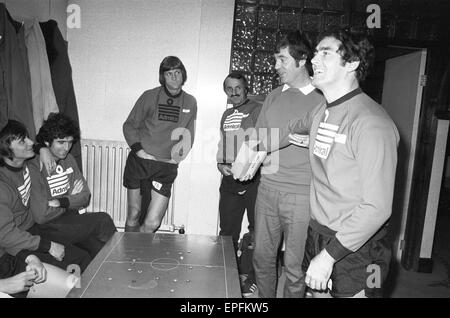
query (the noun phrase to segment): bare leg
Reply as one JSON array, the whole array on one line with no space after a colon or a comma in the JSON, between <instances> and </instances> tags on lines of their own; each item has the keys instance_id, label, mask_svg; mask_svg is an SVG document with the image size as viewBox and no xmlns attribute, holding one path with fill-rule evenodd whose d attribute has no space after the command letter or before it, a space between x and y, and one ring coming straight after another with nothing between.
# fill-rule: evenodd
<instances>
[{"instance_id":1,"label":"bare leg","mask_svg":"<svg viewBox=\"0 0 450 318\"><path fill-rule=\"evenodd\" d=\"M139 223L139 219L141 202L141 198L140 189L128 189L127 191L128 207L126 223L125 230L128 231L137 231L132 229L138 229Z\"/></svg>"},{"instance_id":2,"label":"bare leg","mask_svg":"<svg viewBox=\"0 0 450 318\"><path fill-rule=\"evenodd\" d=\"M147 233L152 233L156 232L159 227L167 209L169 198L162 195L151 189L151 201L148 209L148 213L143 225L141 226L140 231Z\"/></svg>"},{"instance_id":3,"label":"bare leg","mask_svg":"<svg viewBox=\"0 0 450 318\"><path fill-rule=\"evenodd\" d=\"M71 274L57 267L50 264L44 263L44 265L47 271L47 279L44 283L36 284L32 287L28 293L27 298L63 298L69 293L72 288L76 286L80 278L73 274Z\"/></svg>"}]
</instances>

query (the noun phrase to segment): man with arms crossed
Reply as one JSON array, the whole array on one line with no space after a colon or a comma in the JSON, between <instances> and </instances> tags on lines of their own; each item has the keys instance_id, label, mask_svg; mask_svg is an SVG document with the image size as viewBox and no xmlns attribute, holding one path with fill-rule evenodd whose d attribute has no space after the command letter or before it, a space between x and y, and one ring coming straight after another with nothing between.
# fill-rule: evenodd
<instances>
[{"instance_id":1,"label":"man with arms crossed","mask_svg":"<svg viewBox=\"0 0 450 318\"><path fill-rule=\"evenodd\" d=\"M116 231L114 223L109 214L101 212L79 214L79 211L89 205L91 194L88 186L74 158L69 152L73 144L80 139L80 131L77 124L67 116L59 113L52 113L44 122L36 137L38 143L46 147L55 161L56 165L55 169L49 174L46 169L41 169L41 177L47 191L46 198L51 206L63 208L50 211L43 211L34 214L35 221L49 234L56 240L62 240L75 245L87 251L93 259L103 246Z\"/></svg>"}]
</instances>

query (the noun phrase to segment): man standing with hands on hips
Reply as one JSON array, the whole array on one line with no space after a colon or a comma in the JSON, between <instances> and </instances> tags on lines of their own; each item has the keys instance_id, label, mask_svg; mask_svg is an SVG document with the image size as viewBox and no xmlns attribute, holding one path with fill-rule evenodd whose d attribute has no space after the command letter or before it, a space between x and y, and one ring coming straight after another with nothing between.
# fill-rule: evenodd
<instances>
[{"instance_id":1,"label":"man standing with hands on hips","mask_svg":"<svg viewBox=\"0 0 450 318\"><path fill-rule=\"evenodd\" d=\"M153 233L159 228L168 206L172 185L178 175L178 165L188 154L192 147L194 141L195 123L197 112L197 103L195 98L182 89L187 79L187 71L179 57L169 56L164 58L160 65L159 72L159 78L160 86L146 91L139 97L123 126L123 132L131 151L127 159L123 180L123 184L127 188L128 210L125 231Z\"/></svg>"}]
</instances>

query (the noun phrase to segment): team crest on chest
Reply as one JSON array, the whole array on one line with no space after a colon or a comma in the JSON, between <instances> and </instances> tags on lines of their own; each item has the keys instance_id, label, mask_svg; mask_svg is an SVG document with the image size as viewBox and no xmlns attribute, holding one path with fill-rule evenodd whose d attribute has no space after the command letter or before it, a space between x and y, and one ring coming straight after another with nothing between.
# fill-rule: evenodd
<instances>
[{"instance_id":1,"label":"team crest on chest","mask_svg":"<svg viewBox=\"0 0 450 318\"><path fill-rule=\"evenodd\" d=\"M56 197L61 195L67 193L70 188L69 175L73 173L73 169L70 167L65 170L65 172L62 166L58 165L56 169L56 174L55 174L51 176L47 177L47 181L50 191L51 197Z\"/></svg>"},{"instance_id":2,"label":"team crest on chest","mask_svg":"<svg viewBox=\"0 0 450 318\"><path fill-rule=\"evenodd\" d=\"M168 104L159 104L158 107L158 120L168 122L178 123L180 116L181 107L173 105L173 101L174 100L170 99L170 105L168 99Z\"/></svg>"},{"instance_id":3,"label":"team crest on chest","mask_svg":"<svg viewBox=\"0 0 450 318\"><path fill-rule=\"evenodd\" d=\"M318 129L313 148L313 154L323 159L327 159L330 153L333 144L337 135L338 129L339 131L339 126L322 122L321 122Z\"/></svg>"},{"instance_id":4,"label":"team crest on chest","mask_svg":"<svg viewBox=\"0 0 450 318\"><path fill-rule=\"evenodd\" d=\"M27 206L28 204L31 192L31 180L28 167L25 167L25 169L23 172L23 176L24 182L22 186L18 187L18 190L21 196L22 202L24 206Z\"/></svg>"},{"instance_id":5,"label":"team crest on chest","mask_svg":"<svg viewBox=\"0 0 450 318\"><path fill-rule=\"evenodd\" d=\"M234 111L234 112L227 116L224 122L223 127L224 131L232 131L237 130L241 128L242 121L243 119L248 117L250 115L242 113L237 110Z\"/></svg>"}]
</instances>

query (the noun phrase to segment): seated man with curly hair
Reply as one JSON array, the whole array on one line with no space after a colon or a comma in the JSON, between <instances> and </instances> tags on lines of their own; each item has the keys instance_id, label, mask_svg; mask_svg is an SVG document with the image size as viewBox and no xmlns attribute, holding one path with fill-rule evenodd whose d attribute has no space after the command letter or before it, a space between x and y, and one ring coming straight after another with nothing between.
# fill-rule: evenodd
<instances>
[{"instance_id":1,"label":"seated man with curly hair","mask_svg":"<svg viewBox=\"0 0 450 318\"><path fill-rule=\"evenodd\" d=\"M56 168L50 173L45 169L41 168L41 176L47 189L47 197L50 207L62 207L63 212L44 214L34 215L35 221L47 229L49 235L76 245L88 251L91 257L95 256L109 239L117 230L111 217L105 212L88 213L80 214L79 210L88 206L91 194L87 184L74 158L69 152L73 143L80 138L80 132L78 126L68 117L62 114L51 114L40 129L36 138L39 144L47 147L56 163Z\"/></svg>"}]
</instances>

